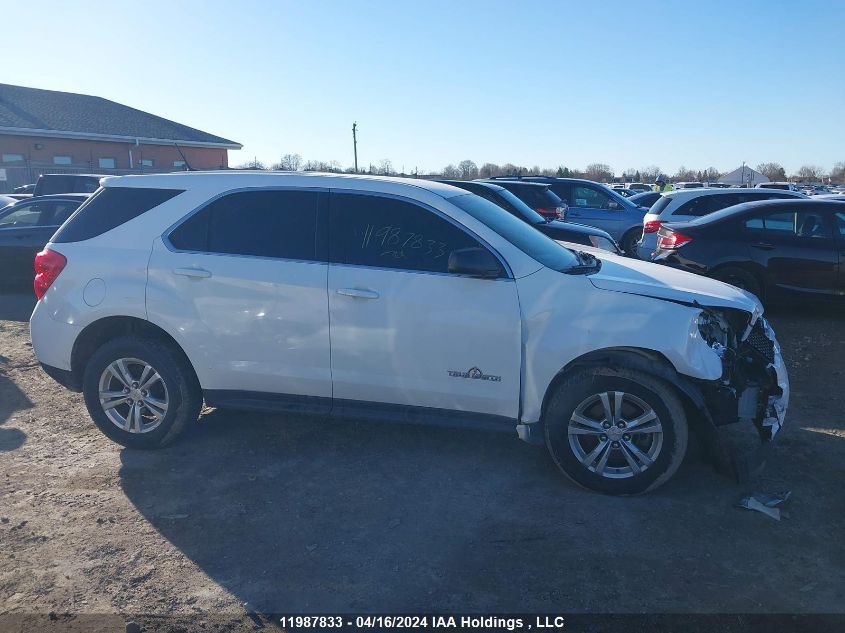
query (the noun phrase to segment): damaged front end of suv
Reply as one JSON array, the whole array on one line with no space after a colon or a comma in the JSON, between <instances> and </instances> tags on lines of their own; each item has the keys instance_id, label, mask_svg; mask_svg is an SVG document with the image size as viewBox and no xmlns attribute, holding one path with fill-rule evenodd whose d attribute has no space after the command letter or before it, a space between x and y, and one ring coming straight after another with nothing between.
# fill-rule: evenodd
<instances>
[{"instance_id":1,"label":"damaged front end of suv","mask_svg":"<svg viewBox=\"0 0 845 633\"><path fill-rule=\"evenodd\" d=\"M713 443L718 459L741 481L762 465L769 445L783 425L789 399L789 380L779 344L771 327L761 314L730 308L711 308L698 306L701 310L697 320L698 332L703 340L721 360L723 370L721 378L714 381L696 380L706 404L706 411L702 412L718 430L718 439ZM759 439L749 450L748 432L752 427Z\"/></svg>"}]
</instances>

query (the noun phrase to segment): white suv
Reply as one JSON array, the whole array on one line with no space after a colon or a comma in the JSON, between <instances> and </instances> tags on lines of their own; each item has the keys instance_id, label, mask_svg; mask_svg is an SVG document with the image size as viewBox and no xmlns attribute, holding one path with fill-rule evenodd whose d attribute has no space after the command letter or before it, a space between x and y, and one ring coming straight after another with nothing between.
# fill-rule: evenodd
<instances>
[{"instance_id":1,"label":"white suv","mask_svg":"<svg viewBox=\"0 0 845 633\"><path fill-rule=\"evenodd\" d=\"M665 193L650 207L649 211L643 218L643 230L641 238L637 245L637 253L640 259L649 261L657 246L658 231L664 222L682 222L689 221L733 205L759 200L789 198L807 198L803 193L772 189L744 188L706 188L704 189L683 189Z\"/></svg>"},{"instance_id":2,"label":"white suv","mask_svg":"<svg viewBox=\"0 0 845 633\"><path fill-rule=\"evenodd\" d=\"M545 443L559 468L581 486L609 493L635 494L657 487L674 473L686 452L689 423L717 438L716 427L737 421L756 427L763 444L772 438L783 422L790 389L778 346L755 298L731 286L702 277L612 255L597 257L568 250L487 200L451 186L427 181L333 175L238 172L130 176L111 179L60 228L36 259L38 301L30 321L34 349L45 370L64 385L82 390L91 417L104 434L126 447L155 448L169 443L198 418L203 398L209 406L271 410L437 424L469 425L514 432L528 442Z\"/></svg>"}]
</instances>

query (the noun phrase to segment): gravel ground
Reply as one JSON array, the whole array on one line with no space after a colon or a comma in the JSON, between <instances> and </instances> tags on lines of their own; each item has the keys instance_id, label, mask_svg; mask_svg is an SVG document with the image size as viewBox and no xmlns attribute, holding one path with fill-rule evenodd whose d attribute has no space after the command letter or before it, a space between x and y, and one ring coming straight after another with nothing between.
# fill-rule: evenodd
<instances>
[{"instance_id":1,"label":"gravel ground","mask_svg":"<svg viewBox=\"0 0 845 633\"><path fill-rule=\"evenodd\" d=\"M28 295L1 294L0 299L0 619L0 629L17 630L17 614L41 614L41 623L65 623L73 630L121 630L127 614L145 614L148 630L156 629L156 616L180 616L187 629L220 629L254 628L241 606L247 601L259 612L412 612L721 613L845 613L845 493L845 369L845 311L812 308L775 311L770 315L789 366L794 393L786 427L764 472L742 486L718 474L693 450L674 479L655 493L639 498L612 498L584 492L559 475L542 447L524 445L513 437L470 431L205 410L199 424L174 446L153 453L125 450L103 437L89 420L81 396L62 389L42 372L33 355L26 322L33 303ZM782 522L736 507L740 498L751 491L793 491ZM83 624L85 614L112 614L93 623Z\"/></svg>"}]
</instances>

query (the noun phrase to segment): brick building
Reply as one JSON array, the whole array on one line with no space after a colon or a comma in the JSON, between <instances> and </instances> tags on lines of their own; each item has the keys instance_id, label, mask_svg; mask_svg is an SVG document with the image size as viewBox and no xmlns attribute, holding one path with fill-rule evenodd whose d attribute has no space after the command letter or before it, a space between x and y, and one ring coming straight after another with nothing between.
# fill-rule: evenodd
<instances>
[{"instance_id":1,"label":"brick building","mask_svg":"<svg viewBox=\"0 0 845 633\"><path fill-rule=\"evenodd\" d=\"M228 167L228 149L241 149L241 144L103 98L79 94L0 84L0 192L9 191L16 186L34 182L41 173L80 173L115 174L156 173L186 169L185 160L192 169L224 169Z\"/></svg>"}]
</instances>

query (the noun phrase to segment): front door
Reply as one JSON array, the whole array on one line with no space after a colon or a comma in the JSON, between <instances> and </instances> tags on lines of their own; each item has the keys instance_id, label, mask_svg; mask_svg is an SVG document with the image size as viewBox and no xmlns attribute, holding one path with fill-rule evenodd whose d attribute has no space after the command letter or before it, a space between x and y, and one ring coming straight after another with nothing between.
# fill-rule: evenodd
<instances>
[{"instance_id":1,"label":"front door","mask_svg":"<svg viewBox=\"0 0 845 633\"><path fill-rule=\"evenodd\" d=\"M479 279L448 273L449 254L456 249L483 246L473 235L434 210L400 198L369 194L332 192L330 206L330 263L328 288L331 326L334 403L335 408L364 403L379 403L517 417L520 388L521 319L515 282L504 274L500 279Z\"/></svg>"},{"instance_id":2,"label":"front door","mask_svg":"<svg viewBox=\"0 0 845 633\"><path fill-rule=\"evenodd\" d=\"M173 334L190 355L204 389L228 391L216 396L239 399L272 398L282 405L288 396L292 404L301 402L329 409L331 392L327 293L327 269L324 220L317 217L327 192L262 190L229 193L197 212L155 244L150 258L147 297L148 317Z\"/></svg>"},{"instance_id":3,"label":"front door","mask_svg":"<svg viewBox=\"0 0 845 633\"><path fill-rule=\"evenodd\" d=\"M603 191L597 187L577 183L573 183L569 200L567 201L569 208L566 213L566 220L600 228L610 233L618 240L621 236L621 232L626 228L625 223L624 206L612 197L609 192Z\"/></svg>"}]
</instances>

